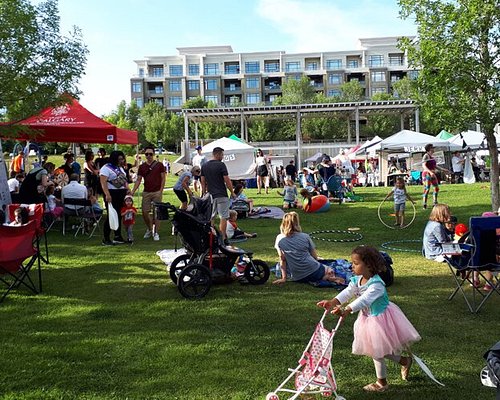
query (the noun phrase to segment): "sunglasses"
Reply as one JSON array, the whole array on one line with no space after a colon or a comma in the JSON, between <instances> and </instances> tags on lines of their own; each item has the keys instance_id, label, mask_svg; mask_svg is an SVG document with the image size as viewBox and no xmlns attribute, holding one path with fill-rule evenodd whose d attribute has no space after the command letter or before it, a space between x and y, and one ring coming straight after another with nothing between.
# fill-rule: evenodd
<instances>
[{"instance_id":1,"label":"sunglasses","mask_svg":"<svg viewBox=\"0 0 500 400\"><path fill-rule=\"evenodd\" d=\"M155 154L153 153L145 153L146 156L152 156Z\"/></svg>"}]
</instances>

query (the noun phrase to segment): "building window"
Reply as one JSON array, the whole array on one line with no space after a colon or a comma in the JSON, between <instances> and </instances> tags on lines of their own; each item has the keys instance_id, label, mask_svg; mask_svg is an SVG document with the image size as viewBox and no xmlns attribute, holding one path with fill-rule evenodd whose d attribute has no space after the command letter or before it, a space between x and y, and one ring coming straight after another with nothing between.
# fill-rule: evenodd
<instances>
[{"instance_id":1,"label":"building window","mask_svg":"<svg viewBox=\"0 0 500 400\"><path fill-rule=\"evenodd\" d=\"M163 86L161 85L157 85L156 87L155 85L154 92L156 94L163 94L164 90L163 91Z\"/></svg>"},{"instance_id":2,"label":"building window","mask_svg":"<svg viewBox=\"0 0 500 400\"><path fill-rule=\"evenodd\" d=\"M170 65L169 68L169 75L172 76L182 76L183 74L183 69L182 65Z\"/></svg>"},{"instance_id":3,"label":"building window","mask_svg":"<svg viewBox=\"0 0 500 400\"><path fill-rule=\"evenodd\" d=\"M317 62L307 62L306 65L306 70L311 71L315 71L319 69L318 65L320 64Z\"/></svg>"},{"instance_id":4,"label":"building window","mask_svg":"<svg viewBox=\"0 0 500 400\"><path fill-rule=\"evenodd\" d=\"M371 94L372 96L379 93L387 93L387 92L386 88L382 87L376 87L371 89Z\"/></svg>"},{"instance_id":5,"label":"building window","mask_svg":"<svg viewBox=\"0 0 500 400\"><path fill-rule=\"evenodd\" d=\"M245 62L245 73L259 73L260 71L260 65L259 61L251 61L249 62Z\"/></svg>"},{"instance_id":6,"label":"building window","mask_svg":"<svg viewBox=\"0 0 500 400\"><path fill-rule=\"evenodd\" d=\"M291 75L287 77L287 81L291 81L293 80L300 81L302 77L302 75L298 74L293 74L295 75Z\"/></svg>"},{"instance_id":7,"label":"building window","mask_svg":"<svg viewBox=\"0 0 500 400\"><path fill-rule=\"evenodd\" d=\"M265 62L264 69L265 72L279 72L280 68L279 60L274 62Z\"/></svg>"},{"instance_id":8,"label":"building window","mask_svg":"<svg viewBox=\"0 0 500 400\"><path fill-rule=\"evenodd\" d=\"M205 97L205 101L213 103L217 105L218 103L218 96L214 95L206 95Z\"/></svg>"},{"instance_id":9,"label":"building window","mask_svg":"<svg viewBox=\"0 0 500 400\"><path fill-rule=\"evenodd\" d=\"M164 104L163 98L156 98L152 100L155 102L155 103L160 105L163 106Z\"/></svg>"},{"instance_id":10,"label":"building window","mask_svg":"<svg viewBox=\"0 0 500 400\"><path fill-rule=\"evenodd\" d=\"M205 90L217 90L217 80L213 79L207 79L209 80L205 80Z\"/></svg>"},{"instance_id":11,"label":"building window","mask_svg":"<svg viewBox=\"0 0 500 400\"><path fill-rule=\"evenodd\" d=\"M342 67L342 60L340 59L332 59L326 61L326 69L341 69Z\"/></svg>"},{"instance_id":12,"label":"building window","mask_svg":"<svg viewBox=\"0 0 500 400\"><path fill-rule=\"evenodd\" d=\"M414 80L418 78L419 72L416 70L412 70L408 71L407 75L409 79Z\"/></svg>"},{"instance_id":13,"label":"building window","mask_svg":"<svg viewBox=\"0 0 500 400\"><path fill-rule=\"evenodd\" d=\"M252 93L247 93L246 96L246 103L249 104L256 104L260 103L260 94Z\"/></svg>"},{"instance_id":14,"label":"building window","mask_svg":"<svg viewBox=\"0 0 500 400\"><path fill-rule=\"evenodd\" d=\"M260 78L247 78L246 81L246 88L249 89L259 89L260 85Z\"/></svg>"},{"instance_id":15,"label":"building window","mask_svg":"<svg viewBox=\"0 0 500 400\"><path fill-rule=\"evenodd\" d=\"M135 93L141 93L142 91L142 83L140 82L132 82L132 92Z\"/></svg>"},{"instance_id":16,"label":"building window","mask_svg":"<svg viewBox=\"0 0 500 400\"><path fill-rule=\"evenodd\" d=\"M218 65L217 63L209 63L204 65L204 74L207 75L217 75L219 74Z\"/></svg>"},{"instance_id":17,"label":"building window","mask_svg":"<svg viewBox=\"0 0 500 400\"><path fill-rule=\"evenodd\" d=\"M171 80L173 81L169 81L169 91L173 92L177 91L181 91L182 89L182 85L180 80Z\"/></svg>"},{"instance_id":18,"label":"building window","mask_svg":"<svg viewBox=\"0 0 500 400\"><path fill-rule=\"evenodd\" d=\"M393 55L389 55L389 65L392 66L403 66L403 54L391 54Z\"/></svg>"},{"instance_id":19,"label":"building window","mask_svg":"<svg viewBox=\"0 0 500 400\"><path fill-rule=\"evenodd\" d=\"M225 65L224 72L224 73L228 75L233 74L238 74L240 73L240 69L238 64L228 64L230 65Z\"/></svg>"},{"instance_id":20,"label":"building window","mask_svg":"<svg viewBox=\"0 0 500 400\"><path fill-rule=\"evenodd\" d=\"M164 73L164 71L163 67L152 67L151 73L152 71L152 77L163 77Z\"/></svg>"},{"instance_id":21,"label":"building window","mask_svg":"<svg viewBox=\"0 0 500 400\"><path fill-rule=\"evenodd\" d=\"M375 72L371 72L370 74L372 83L373 82L385 82L386 80L386 76L385 72L381 71L377 71Z\"/></svg>"},{"instance_id":22,"label":"building window","mask_svg":"<svg viewBox=\"0 0 500 400\"><path fill-rule=\"evenodd\" d=\"M347 68L359 68L359 60L347 60Z\"/></svg>"},{"instance_id":23,"label":"building window","mask_svg":"<svg viewBox=\"0 0 500 400\"><path fill-rule=\"evenodd\" d=\"M134 99L136 103L139 108L142 108L144 103L143 104L143 99L141 98L136 98Z\"/></svg>"},{"instance_id":24,"label":"building window","mask_svg":"<svg viewBox=\"0 0 500 400\"><path fill-rule=\"evenodd\" d=\"M337 89L331 89L327 91L327 97L340 97L341 95L341 91Z\"/></svg>"},{"instance_id":25,"label":"building window","mask_svg":"<svg viewBox=\"0 0 500 400\"><path fill-rule=\"evenodd\" d=\"M285 72L293 72L300 71L300 62L296 61L298 62L286 62L285 67Z\"/></svg>"},{"instance_id":26,"label":"building window","mask_svg":"<svg viewBox=\"0 0 500 400\"><path fill-rule=\"evenodd\" d=\"M188 75L191 76L199 76L199 65L197 64L189 64L188 67Z\"/></svg>"},{"instance_id":27,"label":"building window","mask_svg":"<svg viewBox=\"0 0 500 400\"><path fill-rule=\"evenodd\" d=\"M145 74L144 69L145 68L139 68L139 77L144 77Z\"/></svg>"},{"instance_id":28,"label":"building window","mask_svg":"<svg viewBox=\"0 0 500 400\"><path fill-rule=\"evenodd\" d=\"M180 107L182 104L182 97L170 97L169 100L169 106L172 107Z\"/></svg>"},{"instance_id":29,"label":"building window","mask_svg":"<svg viewBox=\"0 0 500 400\"><path fill-rule=\"evenodd\" d=\"M369 63L369 67L379 67L383 66L384 62L384 59L382 55L370 55L368 65Z\"/></svg>"},{"instance_id":30,"label":"building window","mask_svg":"<svg viewBox=\"0 0 500 400\"><path fill-rule=\"evenodd\" d=\"M342 82L342 75L340 74L329 74L328 77L328 83L331 84L341 84Z\"/></svg>"},{"instance_id":31,"label":"building window","mask_svg":"<svg viewBox=\"0 0 500 400\"><path fill-rule=\"evenodd\" d=\"M188 90L199 90L200 88L200 82L196 80L188 80L187 82Z\"/></svg>"}]
</instances>

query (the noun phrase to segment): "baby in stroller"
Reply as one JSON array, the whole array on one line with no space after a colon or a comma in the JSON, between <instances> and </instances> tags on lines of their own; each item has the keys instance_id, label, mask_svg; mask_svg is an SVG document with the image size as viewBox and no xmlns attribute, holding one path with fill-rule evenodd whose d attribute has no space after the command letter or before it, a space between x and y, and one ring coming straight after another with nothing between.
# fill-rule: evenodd
<instances>
[{"instance_id":1,"label":"baby in stroller","mask_svg":"<svg viewBox=\"0 0 500 400\"><path fill-rule=\"evenodd\" d=\"M175 212L172 223L187 253L180 256L172 262L169 273L172 280L178 287L183 296L189 298L202 298L208 293L213 281L227 282L232 280L231 275L231 270L237 263L240 267L245 263L244 274L245 281L252 284L263 284L268 280L270 271L266 263L260 260L253 259L253 253L231 246L226 246L222 240L222 236L211 224L212 212L212 199L209 194L201 198L192 198L192 202L186 211L170 206Z\"/></svg>"}]
</instances>

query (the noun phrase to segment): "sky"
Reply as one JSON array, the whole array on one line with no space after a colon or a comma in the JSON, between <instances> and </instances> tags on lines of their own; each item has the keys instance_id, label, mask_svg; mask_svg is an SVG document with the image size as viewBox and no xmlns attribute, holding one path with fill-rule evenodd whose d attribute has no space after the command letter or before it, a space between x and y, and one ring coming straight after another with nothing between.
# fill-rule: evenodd
<instances>
[{"instance_id":1,"label":"sky","mask_svg":"<svg viewBox=\"0 0 500 400\"><path fill-rule=\"evenodd\" d=\"M138 72L134 61L150 56L164 56L178 54L176 47L219 45L230 45L235 53L266 51L284 51L288 53L331 51L357 49L359 38L411 35L415 35L416 28L412 20L399 19L399 8L396 0L190 0L84 0L59 0L60 28L62 34L67 35L74 25L81 29L84 41L89 51L85 73L78 86L83 93L80 99L83 106L98 116L111 113L122 99L130 103L130 78Z\"/></svg>"}]
</instances>

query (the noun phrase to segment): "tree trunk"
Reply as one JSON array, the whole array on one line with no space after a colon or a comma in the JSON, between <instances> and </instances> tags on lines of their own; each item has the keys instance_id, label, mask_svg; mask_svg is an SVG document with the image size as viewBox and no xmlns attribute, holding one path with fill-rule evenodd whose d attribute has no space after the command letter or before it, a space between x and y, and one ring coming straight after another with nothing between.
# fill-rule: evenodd
<instances>
[{"instance_id":1,"label":"tree trunk","mask_svg":"<svg viewBox=\"0 0 500 400\"><path fill-rule=\"evenodd\" d=\"M499 176L499 172L498 153L497 144L493 129L485 129L488 147L491 159L490 176L491 197L492 211L496 212L500 206L500 199Z\"/></svg>"}]
</instances>

